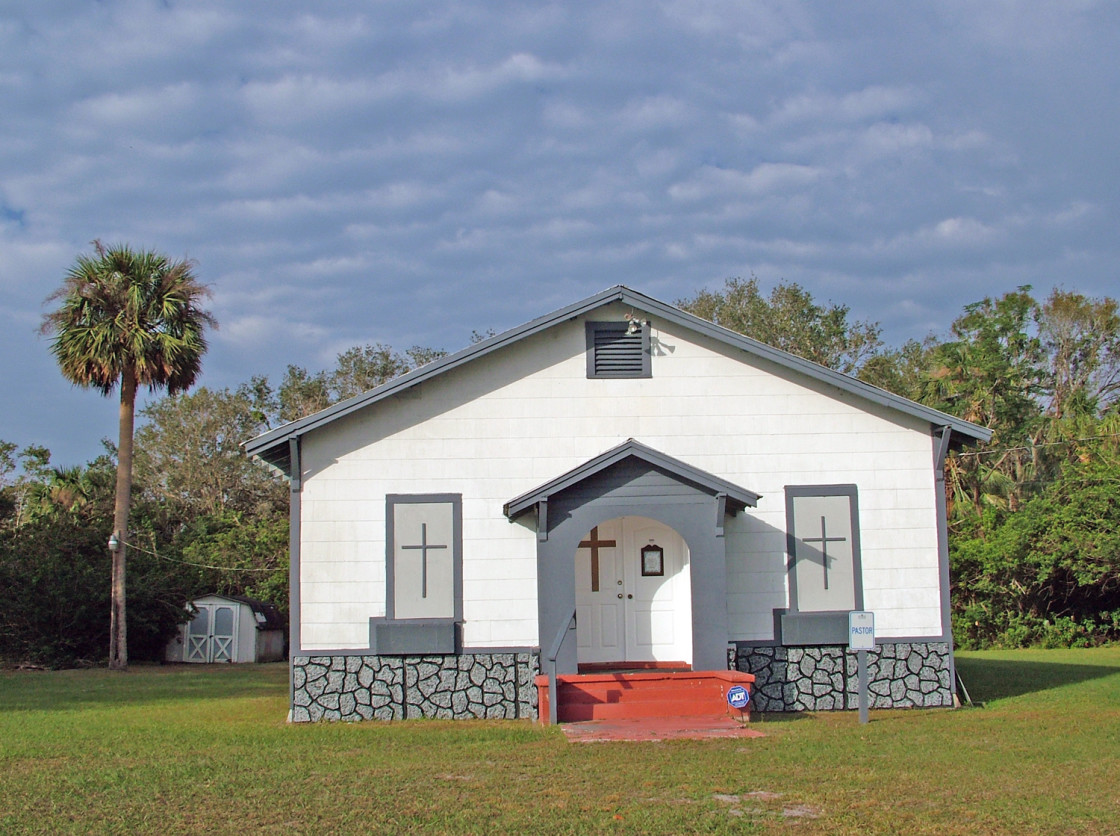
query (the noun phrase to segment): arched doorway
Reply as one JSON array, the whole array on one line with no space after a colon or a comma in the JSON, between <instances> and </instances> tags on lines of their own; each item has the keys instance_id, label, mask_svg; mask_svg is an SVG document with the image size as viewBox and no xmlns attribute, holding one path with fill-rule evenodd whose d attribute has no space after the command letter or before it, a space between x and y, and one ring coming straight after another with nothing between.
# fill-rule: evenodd
<instances>
[{"instance_id":1,"label":"arched doorway","mask_svg":"<svg viewBox=\"0 0 1120 836\"><path fill-rule=\"evenodd\" d=\"M578 661L581 665L624 666L636 663L690 667L692 662L692 613L689 549L681 536L670 526L643 516L621 516L606 521L589 531L576 550L575 565Z\"/></svg>"}]
</instances>

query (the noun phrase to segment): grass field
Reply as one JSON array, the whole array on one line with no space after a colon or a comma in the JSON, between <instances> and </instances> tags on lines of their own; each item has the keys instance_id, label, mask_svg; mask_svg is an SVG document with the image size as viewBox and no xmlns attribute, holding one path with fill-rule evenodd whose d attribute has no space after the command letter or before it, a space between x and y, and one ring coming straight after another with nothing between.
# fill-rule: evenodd
<instances>
[{"instance_id":1,"label":"grass field","mask_svg":"<svg viewBox=\"0 0 1120 836\"><path fill-rule=\"evenodd\" d=\"M286 725L287 666L135 668L126 674L90 671L0 673L0 833L632 833L802 832L807 833L1120 833L1120 647L1087 650L960 653L957 662L971 694L984 707L959 710L872 712L870 725L860 726L855 712L758 716L753 725L767 736L757 739L569 745L558 731L523 722L412 721L401 723Z\"/></svg>"}]
</instances>

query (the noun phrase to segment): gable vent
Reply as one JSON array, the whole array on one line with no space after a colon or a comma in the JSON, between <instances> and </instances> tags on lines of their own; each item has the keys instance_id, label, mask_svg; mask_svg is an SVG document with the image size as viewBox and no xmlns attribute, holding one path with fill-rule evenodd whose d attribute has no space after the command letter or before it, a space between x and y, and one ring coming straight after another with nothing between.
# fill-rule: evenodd
<instances>
[{"instance_id":1,"label":"gable vent","mask_svg":"<svg viewBox=\"0 0 1120 836\"><path fill-rule=\"evenodd\" d=\"M651 376L648 331L644 328L637 334L627 334L627 322L587 322L588 378L642 378Z\"/></svg>"}]
</instances>

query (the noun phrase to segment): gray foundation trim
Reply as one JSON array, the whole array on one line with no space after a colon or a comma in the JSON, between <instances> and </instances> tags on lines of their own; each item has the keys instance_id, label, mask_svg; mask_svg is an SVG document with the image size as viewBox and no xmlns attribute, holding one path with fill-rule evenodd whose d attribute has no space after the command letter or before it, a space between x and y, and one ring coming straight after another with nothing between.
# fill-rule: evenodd
<instances>
[{"instance_id":1,"label":"gray foundation trim","mask_svg":"<svg viewBox=\"0 0 1120 836\"><path fill-rule=\"evenodd\" d=\"M853 710L858 707L857 654L843 646L787 647L748 643L735 643L735 662L737 669L755 675L756 681L752 693L752 705L760 712ZM905 642L892 640L878 644L873 650L867 651L871 708L924 708L953 706L951 651L948 642L933 641Z\"/></svg>"},{"instance_id":2,"label":"gray foundation trim","mask_svg":"<svg viewBox=\"0 0 1120 836\"><path fill-rule=\"evenodd\" d=\"M376 656L372 648L351 647L349 648L337 648L306 650L294 655L305 656L325 657L368 656ZM461 648L456 655L477 655L519 653L539 653L540 648L536 646L509 646L507 647L489 647Z\"/></svg>"},{"instance_id":3,"label":"gray foundation trim","mask_svg":"<svg viewBox=\"0 0 1120 836\"><path fill-rule=\"evenodd\" d=\"M930 408L726 329L626 287L619 285L478 343L320 412L265 433L242 444L248 455L255 455L284 472L292 470L286 441L362 408L405 391L418 384L557 325L616 302L659 317L665 321L708 337L722 344L871 402L930 423L933 427L949 426L964 439L990 440L990 430Z\"/></svg>"},{"instance_id":4,"label":"gray foundation trim","mask_svg":"<svg viewBox=\"0 0 1120 836\"><path fill-rule=\"evenodd\" d=\"M847 644L849 612L840 612L786 613L778 615L781 643L786 646L801 646Z\"/></svg>"},{"instance_id":5,"label":"gray foundation trim","mask_svg":"<svg viewBox=\"0 0 1120 836\"><path fill-rule=\"evenodd\" d=\"M455 621L442 619L393 620L370 618L370 648L375 655L390 655L456 654L459 646L459 626Z\"/></svg>"},{"instance_id":6,"label":"gray foundation trim","mask_svg":"<svg viewBox=\"0 0 1120 836\"><path fill-rule=\"evenodd\" d=\"M942 638L935 636L903 636L905 637L876 638L876 645L901 644L925 644L943 642ZM729 650L733 651L736 646L756 648L761 647L780 647L785 646L779 640L763 639L744 639L740 640L732 640L729 645ZM784 611L780 610L776 612L780 614ZM846 647L846 637L844 643Z\"/></svg>"},{"instance_id":7,"label":"gray foundation trim","mask_svg":"<svg viewBox=\"0 0 1120 836\"><path fill-rule=\"evenodd\" d=\"M458 719L462 718L535 719L537 715L537 694L533 679L539 671L539 654L531 652L508 653L492 652L456 655L379 656L368 654L295 656L292 661L292 675L295 691L291 717L292 722L327 720L397 720L421 718Z\"/></svg>"}]
</instances>

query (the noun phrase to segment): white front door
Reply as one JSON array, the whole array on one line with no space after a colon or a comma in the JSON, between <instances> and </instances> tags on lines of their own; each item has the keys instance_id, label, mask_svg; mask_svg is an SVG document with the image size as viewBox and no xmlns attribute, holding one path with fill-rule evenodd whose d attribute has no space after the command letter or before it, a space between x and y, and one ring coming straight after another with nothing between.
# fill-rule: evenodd
<instances>
[{"instance_id":1,"label":"white front door","mask_svg":"<svg viewBox=\"0 0 1120 836\"><path fill-rule=\"evenodd\" d=\"M578 660L583 663L666 662L691 664L691 595L687 545L673 529L649 518L625 517L609 520L587 534L576 553L576 585Z\"/></svg>"}]
</instances>

